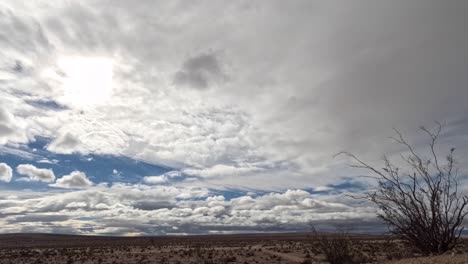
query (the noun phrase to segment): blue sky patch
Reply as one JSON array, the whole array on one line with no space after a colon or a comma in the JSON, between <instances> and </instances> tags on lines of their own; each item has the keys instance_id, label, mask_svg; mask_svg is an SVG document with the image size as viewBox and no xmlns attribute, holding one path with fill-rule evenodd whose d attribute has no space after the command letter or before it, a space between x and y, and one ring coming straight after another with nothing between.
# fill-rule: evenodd
<instances>
[{"instance_id":1,"label":"blue sky patch","mask_svg":"<svg viewBox=\"0 0 468 264\"><path fill-rule=\"evenodd\" d=\"M108 182L137 183L142 181L143 177L160 175L173 169L164 166L153 164L123 156L88 154L90 155L72 154L58 154L50 152L45 148L50 143L50 139L41 137L30 143L19 148L7 147L0 148L0 160L15 169L20 164L31 164L39 168L53 169L57 179L65 175L69 174L73 171L80 171L85 173L91 181L97 184L104 182ZM44 187L45 183L18 181L21 176L15 170L13 180L9 185L13 188L35 188Z\"/></svg>"},{"instance_id":2,"label":"blue sky patch","mask_svg":"<svg viewBox=\"0 0 468 264\"><path fill-rule=\"evenodd\" d=\"M64 110L68 109L67 107L53 100L27 100L26 102L31 105L36 107L39 108L47 110L54 110L58 111L60 110Z\"/></svg>"}]
</instances>

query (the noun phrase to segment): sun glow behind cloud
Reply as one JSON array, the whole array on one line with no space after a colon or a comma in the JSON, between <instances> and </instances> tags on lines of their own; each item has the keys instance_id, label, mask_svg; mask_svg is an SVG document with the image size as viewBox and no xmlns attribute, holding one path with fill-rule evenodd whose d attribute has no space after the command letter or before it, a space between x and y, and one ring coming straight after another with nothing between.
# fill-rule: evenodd
<instances>
[{"instance_id":1,"label":"sun glow behind cloud","mask_svg":"<svg viewBox=\"0 0 468 264\"><path fill-rule=\"evenodd\" d=\"M113 73L112 60L104 57L70 57L66 58L58 59L58 65L64 76L63 80L64 94L64 101L68 104L81 107L94 105L103 103L111 96L112 88L112 79Z\"/></svg>"},{"instance_id":2,"label":"sun glow behind cloud","mask_svg":"<svg viewBox=\"0 0 468 264\"><path fill-rule=\"evenodd\" d=\"M361 1L338 3L334 1L295 1L291 5L278 1L234 2L210 1L188 7L163 1L113 1L111 9L106 1L54 1L50 2L4 0L6 8L0 8L0 160L3 164L0 199L17 196L17 202L1 203L0 232L55 231L125 234L132 232L155 232L176 226L181 233L235 230L282 230L286 220L299 229L311 219L323 221L354 219L352 223L369 223L375 215L371 208L341 196L343 192L361 193L374 184L373 178L359 177L360 172L348 169L349 160L331 157L337 152L347 150L376 165L383 152L399 157L399 151L387 137L393 135L392 127L400 129L420 147L417 125L432 126L433 119L449 123L444 143L457 147L458 160L467 160L468 107L466 103L468 76L463 72L468 66L468 18L464 11L468 6L437 1L389 1L377 4ZM55 181L25 181L16 168L21 164L31 164L38 168L54 170ZM76 170L84 172L91 182L77 189L49 186ZM195 201L184 201L196 186L217 198L193 196ZM285 193L289 189L310 191L310 195L292 192L278 197L268 192ZM44 214L70 217L63 221L50 222ZM309 199L316 199L349 207L324 206ZM266 194L261 206L253 201ZM240 195L250 195L238 201L228 202ZM468 163L459 162L464 172ZM25 222L28 216L41 217ZM369 212L370 218L363 216L362 212ZM177 170L180 175L166 174Z\"/></svg>"}]
</instances>

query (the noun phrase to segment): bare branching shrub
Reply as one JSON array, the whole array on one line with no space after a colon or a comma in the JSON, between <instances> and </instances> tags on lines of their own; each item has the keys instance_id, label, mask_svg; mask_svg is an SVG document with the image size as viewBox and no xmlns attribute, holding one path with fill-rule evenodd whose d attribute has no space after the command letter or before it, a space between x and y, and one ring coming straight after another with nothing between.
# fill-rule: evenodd
<instances>
[{"instance_id":1,"label":"bare branching shrub","mask_svg":"<svg viewBox=\"0 0 468 264\"><path fill-rule=\"evenodd\" d=\"M407 142L399 131L395 130L397 136L392 139L406 148L408 154L401 157L409 170L405 170L393 163L384 155L383 168L379 169L369 165L351 153L347 152L340 153L349 157L357 163L351 167L363 168L371 171L376 175L378 186L374 191L368 192L362 197L376 204L379 209L378 217L388 224L391 233L397 237L408 242L425 254L440 254L452 249L459 243L459 239L463 229L462 224L467 212L468 197L459 191L457 178L458 170L455 165L454 154L455 149L451 147L444 161L437 153L436 144L443 126L438 123L437 127L431 130L421 127L422 131L429 137L428 149L430 154L428 158L416 153L414 147Z\"/></svg>"},{"instance_id":2,"label":"bare branching shrub","mask_svg":"<svg viewBox=\"0 0 468 264\"><path fill-rule=\"evenodd\" d=\"M358 254L354 246L355 241L351 239L351 238L346 230L339 230L333 233L323 234L318 233L314 227L312 227L313 240L321 253L324 255L326 261L332 264L346 264L363 263L356 258L360 258L362 254Z\"/></svg>"}]
</instances>

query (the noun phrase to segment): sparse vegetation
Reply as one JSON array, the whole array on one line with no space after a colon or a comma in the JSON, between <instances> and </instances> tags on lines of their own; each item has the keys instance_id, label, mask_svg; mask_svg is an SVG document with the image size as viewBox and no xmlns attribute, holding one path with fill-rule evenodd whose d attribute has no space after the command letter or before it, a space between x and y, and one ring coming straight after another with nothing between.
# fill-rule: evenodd
<instances>
[{"instance_id":1,"label":"sparse vegetation","mask_svg":"<svg viewBox=\"0 0 468 264\"><path fill-rule=\"evenodd\" d=\"M385 155L382 169L369 165L350 152L341 152L358 163L352 166L369 170L377 176L378 186L376 190L368 192L362 197L376 204L379 209L378 217L388 224L391 233L398 238L408 242L424 254L440 254L452 249L460 242L463 221L468 212L467 207L468 197L459 190L457 177L458 171L454 157L455 148L450 148L444 160L438 153L436 144L442 131L442 125L438 124L436 128L432 130L421 127L422 131L429 137L429 157L418 154L413 146L409 144L399 131L395 130L397 136L393 139L405 148L408 154L401 155L403 162L408 165L406 170L391 161Z\"/></svg>"},{"instance_id":2,"label":"sparse vegetation","mask_svg":"<svg viewBox=\"0 0 468 264\"><path fill-rule=\"evenodd\" d=\"M220 240L213 244L200 242L200 246L195 246L189 241L180 241L164 248L153 247L142 253L139 247L134 245L94 247L86 255L86 248L69 245L69 248L60 249L57 254L52 254L57 249L49 248L34 249L28 248L7 248L0 249L0 263L24 264L29 263L80 263L84 264L101 263L105 264L116 263L155 263L180 264L184 263L207 264L234 263L238 264L253 263L265 264L276 263L301 263L305 264L312 263L325 263L328 259L331 263L382 263L388 261L402 261L406 258L412 257L412 255L397 255L404 246L399 242L391 242L391 246L385 240L360 237L353 240L347 253L352 255L352 262L344 259L338 262L332 262L322 252L320 248L320 241L303 239L297 240L290 244L281 246L281 243L287 243L292 241L273 239L265 241L250 240L252 251L242 247L236 242L232 243L228 240ZM438 259L445 259L447 263L455 259L467 259L466 248L464 244L454 256L450 254ZM420 262L416 259L412 259L410 263L427 263ZM459 261L454 263L467 263ZM374 253L373 257L367 256ZM334 237L331 241L336 241ZM335 247L338 251L341 249ZM112 248L114 252L110 253Z\"/></svg>"},{"instance_id":3,"label":"sparse vegetation","mask_svg":"<svg viewBox=\"0 0 468 264\"><path fill-rule=\"evenodd\" d=\"M327 245L322 241L332 241L332 248L340 252L341 241L331 234L322 237L310 236L310 234L278 234L250 237L206 236L195 239L189 237L155 238L152 244L147 238L122 238L102 239L98 237L92 237L60 238L47 243L36 238L22 241L17 239L15 244L0 239L0 263L24 264L29 263L53 263L57 264L74 263L86 264L101 263L105 264L118 263L130 264L134 263L201 264L217 264L228 263L237 264L254 263L263 264L280 263L284 264L291 263L326 263L326 255L322 253L321 245ZM349 255L353 263L382 263L388 261L399 261L415 256L414 252L403 250L408 247L400 241L388 241L383 237L350 235L344 243L346 252L343 256ZM448 260L463 259L467 256L467 248L465 244L460 244L455 250L443 258ZM350 263L344 258L340 263Z\"/></svg>"},{"instance_id":4,"label":"sparse vegetation","mask_svg":"<svg viewBox=\"0 0 468 264\"><path fill-rule=\"evenodd\" d=\"M338 229L337 231L332 233L322 234L318 233L314 227L312 226L313 241L312 245L319 250L319 253L323 255L326 261L331 264L351 264L366 263L371 262L371 258L363 253L366 248L359 241L352 238L347 230L342 228Z\"/></svg>"},{"instance_id":5,"label":"sparse vegetation","mask_svg":"<svg viewBox=\"0 0 468 264\"><path fill-rule=\"evenodd\" d=\"M325 256L325 260L332 264L353 264L353 258L354 256L352 243L354 242L350 238L347 232L343 231L325 235L326 234L319 234L313 227L313 239L317 242L318 248L323 255Z\"/></svg>"}]
</instances>

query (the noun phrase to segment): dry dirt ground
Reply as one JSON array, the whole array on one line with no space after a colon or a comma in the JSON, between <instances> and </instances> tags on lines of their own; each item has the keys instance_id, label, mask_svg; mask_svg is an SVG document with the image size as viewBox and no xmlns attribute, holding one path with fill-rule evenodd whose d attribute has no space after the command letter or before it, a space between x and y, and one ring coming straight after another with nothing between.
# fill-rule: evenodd
<instances>
[{"instance_id":1,"label":"dry dirt ground","mask_svg":"<svg viewBox=\"0 0 468 264\"><path fill-rule=\"evenodd\" d=\"M0 263L11 263L15 264L30 263L155 263L187 264L260 263L326 263L317 248L316 243L309 234L265 234L169 237L137 237L133 238L31 234L9 234L0 236ZM393 263L397 264L448 263L468 263L467 246L464 245L445 256L410 258L416 254L402 244L394 241L390 242L385 237L355 236L353 240L353 246L357 251L361 252L360 256L363 263Z\"/></svg>"}]
</instances>

